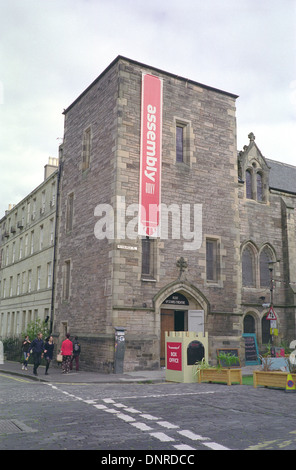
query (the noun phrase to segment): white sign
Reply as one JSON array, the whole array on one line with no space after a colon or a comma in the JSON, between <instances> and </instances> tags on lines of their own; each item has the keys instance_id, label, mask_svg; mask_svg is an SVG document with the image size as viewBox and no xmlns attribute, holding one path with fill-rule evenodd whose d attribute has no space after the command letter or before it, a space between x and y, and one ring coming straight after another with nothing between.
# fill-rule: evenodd
<instances>
[{"instance_id":1,"label":"white sign","mask_svg":"<svg viewBox=\"0 0 296 470\"><path fill-rule=\"evenodd\" d=\"M189 310L188 313L188 331L192 331L196 333L200 332L204 334L204 310Z\"/></svg>"},{"instance_id":2,"label":"white sign","mask_svg":"<svg viewBox=\"0 0 296 470\"><path fill-rule=\"evenodd\" d=\"M270 328L272 329L276 329L277 327L277 321L275 320L270 320Z\"/></svg>"}]
</instances>

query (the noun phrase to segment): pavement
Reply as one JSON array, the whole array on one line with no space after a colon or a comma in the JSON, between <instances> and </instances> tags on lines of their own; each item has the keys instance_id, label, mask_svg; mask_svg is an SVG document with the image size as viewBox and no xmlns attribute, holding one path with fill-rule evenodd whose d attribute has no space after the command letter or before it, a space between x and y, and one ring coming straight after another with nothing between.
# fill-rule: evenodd
<instances>
[{"instance_id":1,"label":"pavement","mask_svg":"<svg viewBox=\"0 0 296 470\"><path fill-rule=\"evenodd\" d=\"M0 364L0 373L3 373L13 375L32 380L51 383L94 383L98 384L127 383L159 383L166 382L166 372L165 368L154 370L148 370L125 372L121 374L109 374L92 371L87 371L81 370L77 372L74 370L67 374L62 373L62 370L60 366L50 366L48 373L48 375L45 375L45 366L39 366L38 371L38 376L33 375L33 365L28 364L28 370L22 370L22 365L18 362L6 361L2 364ZM250 366L242 367L242 375L244 376L253 375L253 370L260 368L260 365Z\"/></svg>"}]
</instances>

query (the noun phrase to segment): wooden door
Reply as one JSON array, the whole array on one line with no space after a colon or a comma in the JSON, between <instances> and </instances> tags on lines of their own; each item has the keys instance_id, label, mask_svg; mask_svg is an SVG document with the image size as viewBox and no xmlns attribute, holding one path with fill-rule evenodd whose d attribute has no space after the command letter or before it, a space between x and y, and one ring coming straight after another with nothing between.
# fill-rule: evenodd
<instances>
[{"instance_id":1,"label":"wooden door","mask_svg":"<svg viewBox=\"0 0 296 470\"><path fill-rule=\"evenodd\" d=\"M160 366L163 367L165 366L165 331L174 331L174 310L168 309L161 309L161 334L160 355Z\"/></svg>"}]
</instances>

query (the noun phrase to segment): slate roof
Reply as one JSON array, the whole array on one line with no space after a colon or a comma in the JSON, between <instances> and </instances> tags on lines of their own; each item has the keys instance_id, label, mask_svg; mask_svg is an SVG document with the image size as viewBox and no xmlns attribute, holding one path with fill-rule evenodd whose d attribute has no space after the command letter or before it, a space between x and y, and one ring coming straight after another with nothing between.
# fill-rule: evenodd
<instances>
[{"instance_id":1,"label":"slate roof","mask_svg":"<svg viewBox=\"0 0 296 470\"><path fill-rule=\"evenodd\" d=\"M276 161L265 158L267 164L270 168L269 184L270 188L280 190L284 192L292 193L296 194L296 167L288 164Z\"/></svg>"}]
</instances>

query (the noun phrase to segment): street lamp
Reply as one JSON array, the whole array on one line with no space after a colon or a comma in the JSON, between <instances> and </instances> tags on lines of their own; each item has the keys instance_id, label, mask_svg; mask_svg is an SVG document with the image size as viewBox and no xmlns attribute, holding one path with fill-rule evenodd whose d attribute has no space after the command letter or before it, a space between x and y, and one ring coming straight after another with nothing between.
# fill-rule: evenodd
<instances>
[{"instance_id":1,"label":"street lamp","mask_svg":"<svg viewBox=\"0 0 296 470\"><path fill-rule=\"evenodd\" d=\"M274 288L273 281L273 265L279 261L279 260L277 261L270 261L268 262L270 274L270 308L273 309L273 292ZM271 336L271 344L273 344L273 333Z\"/></svg>"}]
</instances>

